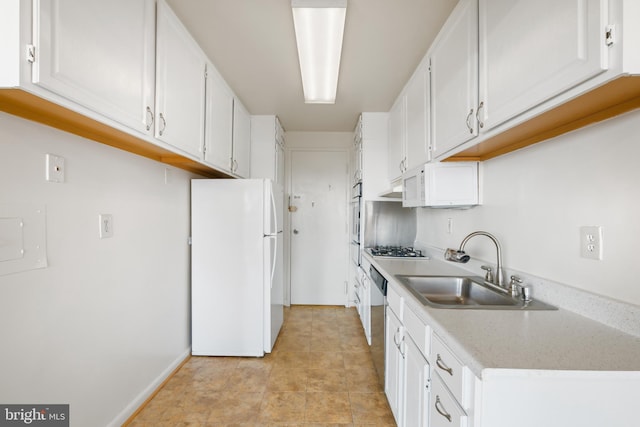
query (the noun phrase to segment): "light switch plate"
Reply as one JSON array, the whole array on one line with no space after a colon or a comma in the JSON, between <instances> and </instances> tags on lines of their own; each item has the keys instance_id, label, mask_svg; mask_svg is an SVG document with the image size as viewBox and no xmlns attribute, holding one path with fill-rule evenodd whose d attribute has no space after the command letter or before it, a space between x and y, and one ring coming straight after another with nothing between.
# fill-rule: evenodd
<instances>
[{"instance_id":1,"label":"light switch plate","mask_svg":"<svg viewBox=\"0 0 640 427\"><path fill-rule=\"evenodd\" d=\"M99 214L99 235L100 239L108 238L113 237L113 216L110 214Z\"/></svg>"},{"instance_id":2,"label":"light switch plate","mask_svg":"<svg viewBox=\"0 0 640 427\"><path fill-rule=\"evenodd\" d=\"M51 154L46 154L46 180L50 182L63 183L65 180L65 158Z\"/></svg>"}]
</instances>

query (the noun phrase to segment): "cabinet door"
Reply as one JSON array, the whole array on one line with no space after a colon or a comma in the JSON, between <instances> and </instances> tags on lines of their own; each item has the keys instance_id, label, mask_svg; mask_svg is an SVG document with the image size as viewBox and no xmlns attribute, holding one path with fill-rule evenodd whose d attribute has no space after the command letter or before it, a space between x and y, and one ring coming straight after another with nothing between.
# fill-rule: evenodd
<instances>
[{"instance_id":1,"label":"cabinet door","mask_svg":"<svg viewBox=\"0 0 640 427\"><path fill-rule=\"evenodd\" d=\"M285 144L284 131L277 117L276 118L276 153L275 174L277 183L284 187L285 185Z\"/></svg>"},{"instance_id":2,"label":"cabinet door","mask_svg":"<svg viewBox=\"0 0 640 427\"><path fill-rule=\"evenodd\" d=\"M155 130L157 138L195 157L201 157L204 139L205 80L206 58L196 43L165 2L161 0L158 4L157 17L156 110L157 115Z\"/></svg>"},{"instance_id":3,"label":"cabinet door","mask_svg":"<svg viewBox=\"0 0 640 427\"><path fill-rule=\"evenodd\" d=\"M32 74L34 83L100 114L141 132L151 133L154 105L155 15L155 5L153 0L36 0L34 10L36 56Z\"/></svg>"},{"instance_id":4,"label":"cabinet door","mask_svg":"<svg viewBox=\"0 0 640 427\"><path fill-rule=\"evenodd\" d=\"M250 157L251 153L250 149L251 141L251 117L239 100L235 98L234 103L233 136L233 172L242 177L248 177L250 173Z\"/></svg>"},{"instance_id":5,"label":"cabinet door","mask_svg":"<svg viewBox=\"0 0 640 427\"><path fill-rule=\"evenodd\" d=\"M389 113L388 138L388 175L390 182L400 178L402 174L406 169L405 150L405 113L406 97L402 94L393 106Z\"/></svg>"},{"instance_id":6,"label":"cabinet door","mask_svg":"<svg viewBox=\"0 0 640 427\"><path fill-rule=\"evenodd\" d=\"M481 122L485 122L483 129L487 130L604 71L606 67L605 20L608 2L601 0L574 0L570 1L542 0L533 2L529 0L480 0L479 20L480 40L480 99L483 103Z\"/></svg>"},{"instance_id":7,"label":"cabinet door","mask_svg":"<svg viewBox=\"0 0 640 427\"><path fill-rule=\"evenodd\" d=\"M405 426L410 427L428 427L429 393L430 382L429 381L429 364L411 338L405 338L406 348L405 356L406 366L406 389L404 406L405 418Z\"/></svg>"},{"instance_id":8,"label":"cabinet door","mask_svg":"<svg viewBox=\"0 0 640 427\"><path fill-rule=\"evenodd\" d=\"M276 183L284 187L285 185L285 154L284 145L277 142L276 145Z\"/></svg>"},{"instance_id":9,"label":"cabinet door","mask_svg":"<svg viewBox=\"0 0 640 427\"><path fill-rule=\"evenodd\" d=\"M392 310L388 306L386 310L385 343L385 392L393 414L398 426L403 426L402 413L402 402L403 398L402 391L404 384L404 357L401 352L403 336L403 330L402 325Z\"/></svg>"},{"instance_id":10,"label":"cabinet door","mask_svg":"<svg viewBox=\"0 0 640 427\"><path fill-rule=\"evenodd\" d=\"M231 172L232 150L233 108L234 100L233 95L217 72L216 72L209 63L208 67L206 85L206 117L205 144L206 148L204 160L217 168Z\"/></svg>"},{"instance_id":11,"label":"cabinet door","mask_svg":"<svg viewBox=\"0 0 640 427\"><path fill-rule=\"evenodd\" d=\"M361 276L362 278L361 283L363 292L362 296L363 300L363 314L362 321L366 339L368 344L371 345L371 299L370 294L371 290L370 287L375 286L370 280L368 275L363 270Z\"/></svg>"},{"instance_id":12,"label":"cabinet door","mask_svg":"<svg viewBox=\"0 0 640 427\"><path fill-rule=\"evenodd\" d=\"M435 41L430 54L431 78L431 109L432 155L438 156L475 137L478 131L476 118L478 93L478 13L477 0L460 0Z\"/></svg>"},{"instance_id":13,"label":"cabinet door","mask_svg":"<svg viewBox=\"0 0 640 427\"><path fill-rule=\"evenodd\" d=\"M429 164L425 171L426 202L426 206L468 206L477 205L479 200L478 196L479 192L478 181L478 162L443 162Z\"/></svg>"},{"instance_id":14,"label":"cabinet door","mask_svg":"<svg viewBox=\"0 0 640 427\"><path fill-rule=\"evenodd\" d=\"M428 68L422 67L417 70L407 87L406 94L406 124L407 122L406 134L407 154L406 152L407 166L407 170L428 162L428 138L427 108Z\"/></svg>"}]
</instances>

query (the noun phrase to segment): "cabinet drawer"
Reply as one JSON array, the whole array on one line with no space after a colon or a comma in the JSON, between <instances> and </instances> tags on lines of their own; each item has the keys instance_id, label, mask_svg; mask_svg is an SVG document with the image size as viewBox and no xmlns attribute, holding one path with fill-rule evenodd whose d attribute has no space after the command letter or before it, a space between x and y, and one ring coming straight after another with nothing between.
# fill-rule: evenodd
<instances>
[{"instance_id":1,"label":"cabinet drawer","mask_svg":"<svg viewBox=\"0 0 640 427\"><path fill-rule=\"evenodd\" d=\"M404 321L403 316L403 298L394 290L392 286L388 286L387 291L387 301L388 305L393 311L400 321L402 322Z\"/></svg>"},{"instance_id":2,"label":"cabinet drawer","mask_svg":"<svg viewBox=\"0 0 640 427\"><path fill-rule=\"evenodd\" d=\"M430 328L407 306L404 311L404 325L410 336L416 344L421 353L426 357L428 357L430 353L431 339Z\"/></svg>"},{"instance_id":3,"label":"cabinet drawer","mask_svg":"<svg viewBox=\"0 0 640 427\"><path fill-rule=\"evenodd\" d=\"M433 334L431 359L434 371L438 373L442 380L458 402L465 406L465 401L463 398L463 387L465 372L462 364L441 340L436 334Z\"/></svg>"},{"instance_id":4,"label":"cabinet drawer","mask_svg":"<svg viewBox=\"0 0 640 427\"><path fill-rule=\"evenodd\" d=\"M452 395L448 391L438 374L432 376L432 395L430 401L430 427L467 427L467 415L460 407Z\"/></svg>"}]
</instances>

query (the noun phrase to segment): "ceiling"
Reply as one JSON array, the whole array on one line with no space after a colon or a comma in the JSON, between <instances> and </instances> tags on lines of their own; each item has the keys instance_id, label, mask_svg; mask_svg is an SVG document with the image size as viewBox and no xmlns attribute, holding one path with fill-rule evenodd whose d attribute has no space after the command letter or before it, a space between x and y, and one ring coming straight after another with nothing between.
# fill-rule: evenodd
<instances>
[{"instance_id":1,"label":"ceiling","mask_svg":"<svg viewBox=\"0 0 640 427\"><path fill-rule=\"evenodd\" d=\"M277 114L286 131L353 131L359 113L363 111L389 111L396 97L426 52L433 39L458 0L348 0L341 64L336 103L331 105L304 104L291 11L290 0L166 0L251 114Z\"/></svg>"}]
</instances>

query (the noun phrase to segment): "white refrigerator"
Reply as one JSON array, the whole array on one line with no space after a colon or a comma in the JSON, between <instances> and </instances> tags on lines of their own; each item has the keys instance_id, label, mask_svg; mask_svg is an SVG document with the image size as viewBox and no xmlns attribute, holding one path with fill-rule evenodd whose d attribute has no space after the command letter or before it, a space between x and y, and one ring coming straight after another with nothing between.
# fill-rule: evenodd
<instances>
[{"instance_id":1,"label":"white refrigerator","mask_svg":"<svg viewBox=\"0 0 640 427\"><path fill-rule=\"evenodd\" d=\"M215 356L261 356L271 351L283 322L283 189L268 179L194 179L191 184L192 284L191 292L192 310L192 354Z\"/></svg>"}]
</instances>

